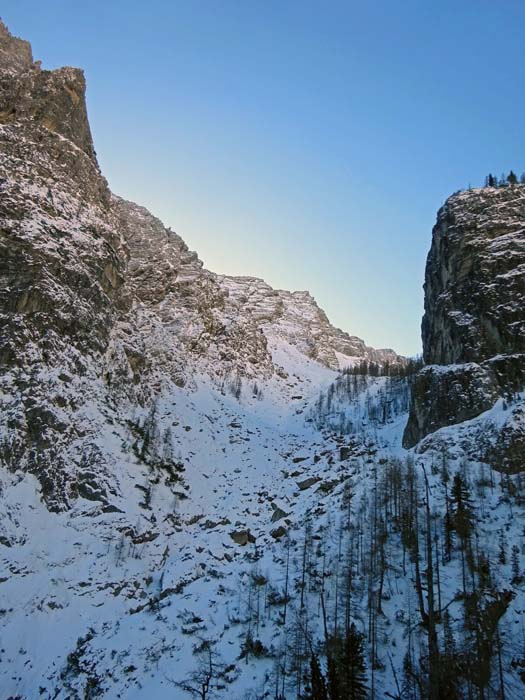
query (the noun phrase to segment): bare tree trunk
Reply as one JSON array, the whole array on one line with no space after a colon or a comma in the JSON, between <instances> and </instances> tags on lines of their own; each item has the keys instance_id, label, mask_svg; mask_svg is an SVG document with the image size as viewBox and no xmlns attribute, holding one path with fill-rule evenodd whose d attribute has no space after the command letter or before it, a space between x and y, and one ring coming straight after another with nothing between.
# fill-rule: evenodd
<instances>
[{"instance_id":1,"label":"bare tree trunk","mask_svg":"<svg viewBox=\"0 0 525 700\"><path fill-rule=\"evenodd\" d=\"M419 533L418 514L417 505L416 503L415 518L415 583L418 602L422 623L425 627L428 623L428 616L425 610L422 587L421 578L419 556Z\"/></svg>"},{"instance_id":2,"label":"bare tree trunk","mask_svg":"<svg viewBox=\"0 0 525 700\"><path fill-rule=\"evenodd\" d=\"M434 587L433 564L432 528L429 499L429 487L426 472L424 471L426 498L426 533L427 577L428 622L429 675L430 687L430 696L431 700L436 700L439 696L439 651L436 631L435 620Z\"/></svg>"},{"instance_id":3,"label":"bare tree trunk","mask_svg":"<svg viewBox=\"0 0 525 700\"><path fill-rule=\"evenodd\" d=\"M499 628L497 631L497 637L496 642L497 640L498 658L498 664L500 687L500 700L506 700L504 679L502 662L501 651L502 646L499 632Z\"/></svg>"},{"instance_id":4,"label":"bare tree trunk","mask_svg":"<svg viewBox=\"0 0 525 700\"><path fill-rule=\"evenodd\" d=\"M288 598L289 578L290 547L290 539L288 535L287 540L287 558L286 563L285 586L284 596L283 615L283 625L287 624L286 623L287 609Z\"/></svg>"},{"instance_id":5,"label":"bare tree trunk","mask_svg":"<svg viewBox=\"0 0 525 700\"><path fill-rule=\"evenodd\" d=\"M438 620L441 621L442 608L441 585L440 581L439 546L439 537L437 531L437 525L434 529L435 545L435 552L436 574L436 580L438 595Z\"/></svg>"}]
</instances>

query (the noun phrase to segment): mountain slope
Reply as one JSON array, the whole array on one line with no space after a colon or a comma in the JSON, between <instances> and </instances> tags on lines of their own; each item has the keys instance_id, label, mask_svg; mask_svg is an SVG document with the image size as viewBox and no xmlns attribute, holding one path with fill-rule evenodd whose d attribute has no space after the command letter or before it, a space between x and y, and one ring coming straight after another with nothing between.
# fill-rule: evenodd
<instances>
[{"instance_id":1,"label":"mountain slope","mask_svg":"<svg viewBox=\"0 0 525 700\"><path fill-rule=\"evenodd\" d=\"M521 355L505 341L496 355L431 356L434 340L427 333L426 360L457 364L417 368L391 351L377 350L333 327L308 292L276 291L260 279L227 277L209 272L181 238L143 208L111 194L97 166L85 108L83 75L70 68L47 72L32 60L30 45L13 37L0 23L0 333L0 686L6 698L70 700L133 698L297 698L306 696L313 654L323 675L352 628L362 633L368 697L419 700L436 697L520 700L525 686L523 643L524 509L521 469L507 469L496 479L493 446L519 423ZM442 291L434 277L449 258L435 240L427 295L460 288L462 262L449 273ZM489 209L484 228L508 205L515 235L521 217L515 194L479 194L503 205ZM515 381L511 414L497 378L513 366ZM519 321L519 309L497 316L498 327ZM409 432L415 449L401 446L411 397ZM475 193L453 200L468 212ZM436 326L458 317L448 306ZM498 265L485 272L488 291ZM438 304L429 296L426 320ZM483 454L477 449L492 425ZM466 412L460 385L470 396ZM458 347L453 331L445 346ZM523 457L513 441L516 464Z\"/></svg>"},{"instance_id":2,"label":"mountain slope","mask_svg":"<svg viewBox=\"0 0 525 700\"><path fill-rule=\"evenodd\" d=\"M104 489L94 489L92 468L86 465L85 453L94 450L101 480L110 475L112 458L93 439L110 415L118 421L118 407L145 406L164 385L191 385L195 369L209 374L213 382L236 391L243 378L268 377L278 370L273 364L266 337L284 313L281 305L274 318L264 322L231 292L232 282L205 270L196 254L146 210L112 195L98 168L85 107L85 81L81 71L69 68L46 72L33 61L28 43L12 37L3 24L0 31L0 49L4 60L0 67L0 136L2 147L0 170L2 194L0 330L2 341L0 359L3 387L1 460L9 468L23 468L39 477L49 508L69 508L78 493L102 498ZM310 296L301 308L288 304L288 334L307 354L317 356L327 365L338 366L334 351L381 358L361 342L333 329ZM318 350L312 326L332 334ZM86 405L77 399L82 395L90 396L90 417L86 416ZM261 281L267 300L275 293ZM384 356L396 361L395 352Z\"/></svg>"}]
</instances>

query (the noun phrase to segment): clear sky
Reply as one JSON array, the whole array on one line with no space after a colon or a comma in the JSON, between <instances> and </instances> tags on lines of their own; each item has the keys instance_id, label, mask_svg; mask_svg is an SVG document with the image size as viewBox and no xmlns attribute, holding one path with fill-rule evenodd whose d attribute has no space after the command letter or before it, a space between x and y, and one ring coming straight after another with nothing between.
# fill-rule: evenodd
<instances>
[{"instance_id":1,"label":"clear sky","mask_svg":"<svg viewBox=\"0 0 525 700\"><path fill-rule=\"evenodd\" d=\"M310 290L335 324L373 344L412 354L419 351L424 265L437 209L448 195L459 188L481 184L488 171L525 170L524 79L525 2L521 0L365 0L357 1L261 0L90 0L80 3L63 0L2 0L0 14L12 32L32 42L35 57L47 68L73 64L85 69L88 83L88 108L100 164L114 192L145 205L178 232L214 272L260 276L277 288Z\"/></svg>"}]
</instances>

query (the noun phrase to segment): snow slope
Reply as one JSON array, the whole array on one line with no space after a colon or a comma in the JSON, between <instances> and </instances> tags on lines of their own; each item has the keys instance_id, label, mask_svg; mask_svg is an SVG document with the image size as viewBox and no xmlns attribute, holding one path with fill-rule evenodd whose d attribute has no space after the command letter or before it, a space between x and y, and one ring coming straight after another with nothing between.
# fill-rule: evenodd
<instances>
[{"instance_id":1,"label":"snow slope","mask_svg":"<svg viewBox=\"0 0 525 700\"><path fill-rule=\"evenodd\" d=\"M184 466L183 480L168 484L162 471L142 465L131 450L133 431L122 426L146 420L147 414L122 416L98 439L114 458L115 493L106 507L80 498L67 513L50 513L42 503L35 477L19 473L2 475L2 535L12 544L1 551L1 686L6 697L35 698L190 698L178 683L193 685L208 642L213 643L215 678L210 698L274 697L277 668L285 663L285 692L295 693L296 673L284 656L300 612L299 598L305 527L323 543L322 573L311 573L306 592L308 623L313 639L323 639L318 583L326 587L328 612L333 615L333 575L343 576L346 549L341 555L341 528L350 521L367 541L373 494L389 463L408 454L400 446L406 411L389 417L384 424L362 425L358 435L344 436L318 420L314 422L321 390L325 396L331 384L346 378L307 358L285 341L272 346L273 359L286 371L287 379L276 375L254 390L252 382L243 383L240 398L215 387L206 376L196 376L194 389L174 387L160 395L156 404L157 439L169 428L171 447ZM403 560L398 533L392 532L387 549L388 562L379 629L378 657L373 679L375 698L397 687L392 668L401 674L409 630L412 647L424 642L424 630L412 619L416 608L413 566ZM476 487L476 515L480 537L494 562L497 558L500 530L504 526L508 543L519 543L522 569L525 520L523 505L496 484L490 489ZM519 699L523 687L512 667L523 633L523 584L511 584L510 562L494 574L501 588L509 586L516 592L502 623L507 697ZM440 587L459 640L462 631L461 600L456 597L461 576L457 554L442 569ZM431 448L417 458L416 471L426 470L435 518L445 508L443 485L436 465L442 462L442 451ZM354 590L351 616L366 633L369 590L363 573ZM287 556L289 561L291 598L287 625L282 624L282 605L270 603L284 587ZM462 450L453 448L454 427L440 431L449 450L448 469L461 468ZM248 632L262 643L265 653L241 658ZM365 378L368 393L377 394L388 379ZM470 463L472 484L477 484L487 467ZM309 567L321 567L321 558L312 551ZM349 400L345 409L354 416L357 407ZM485 419L497 420L499 405ZM357 413L363 422L365 401Z\"/></svg>"}]
</instances>

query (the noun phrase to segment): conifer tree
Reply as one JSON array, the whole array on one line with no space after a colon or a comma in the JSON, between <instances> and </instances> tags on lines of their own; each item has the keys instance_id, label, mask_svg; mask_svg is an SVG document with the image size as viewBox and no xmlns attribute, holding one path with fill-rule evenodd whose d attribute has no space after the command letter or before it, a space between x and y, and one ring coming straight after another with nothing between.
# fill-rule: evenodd
<instances>
[{"instance_id":1,"label":"conifer tree","mask_svg":"<svg viewBox=\"0 0 525 700\"><path fill-rule=\"evenodd\" d=\"M418 696L417 687L413 665L411 655L409 650L407 650L403 662L402 696L406 700L417 700Z\"/></svg>"},{"instance_id":2,"label":"conifer tree","mask_svg":"<svg viewBox=\"0 0 525 700\"><path fill-rule=\"evenodd\" d=\"M512 577L513 575L512 582L515 584L519 584L522 580L520 569L519 547L513 544L511 552L511 561Z\"/></svg>"},{"instance_id":3,"label":"conifer tree","mask_svg":"<svg viewBox=\"0 0 525 700\"><path fill-rule=\"evenodd\" d=\"M467 540L470 534L472 524L471 501L468 487L462 475L459 472L454 475L451 493L451 498L454 509L454 525L456 530L463 541Z\"/></svg>"},{"instance_id":4,"label":"conifer tree","mask_svg":"<svg viewBox=\"0 0 525 700\"><path fill-rule=\"evenodd\" d=\"M328 700L328 694L325 679L322 673L316 654L312 652L310 660L310 690L305 696L305 700Z\"/></svg>"},{"instance_id":5,"label":"conifer tree","mask_svg":"<svg viewBox=\"0 0 525 700\"><path fill-rule=\"evenodd\" d=\"M458 681L458 666L456 645L451 625L451 620L449 612L445 611L443 618L443 628L444 646L443 653L440 660L440 700L455 700L459 699Z\"/></svg>"},{"instance_id":6,"label":"conifer tree","mask_svg":"<svg viewBox=\"0 0 525 700\"><path fill-rule=\"evenodd\" d=\"M499 536L499 543L498 560L500 564L505 565L507 561L506 548L506 542L505 537L502 530Z\"/></svg>"},{"instance_id":7,"label":"conifer tree","mask_svg":"<svg viewBox=\"0 0 525 700\"><path fill-rule=\"evenodd\" d=\"M344 652L344 658L342 661L342 696L347 700L365 700L367 696L366 677L366 669L364 657L363 636L352 623L349 628L345 641Z\"/></svg>"},{"instance_id":8,"label":"conifer tree","mask_svg":"<svg viewBox=\"0 0 525 700\"><path fill-rule=\"evenodd\" d=\"M332 653L329 653L327 660L327 674L328 692L329 700L343 700L340 692L338 672L335 659Z\"/></svg>"}]
</instances>

